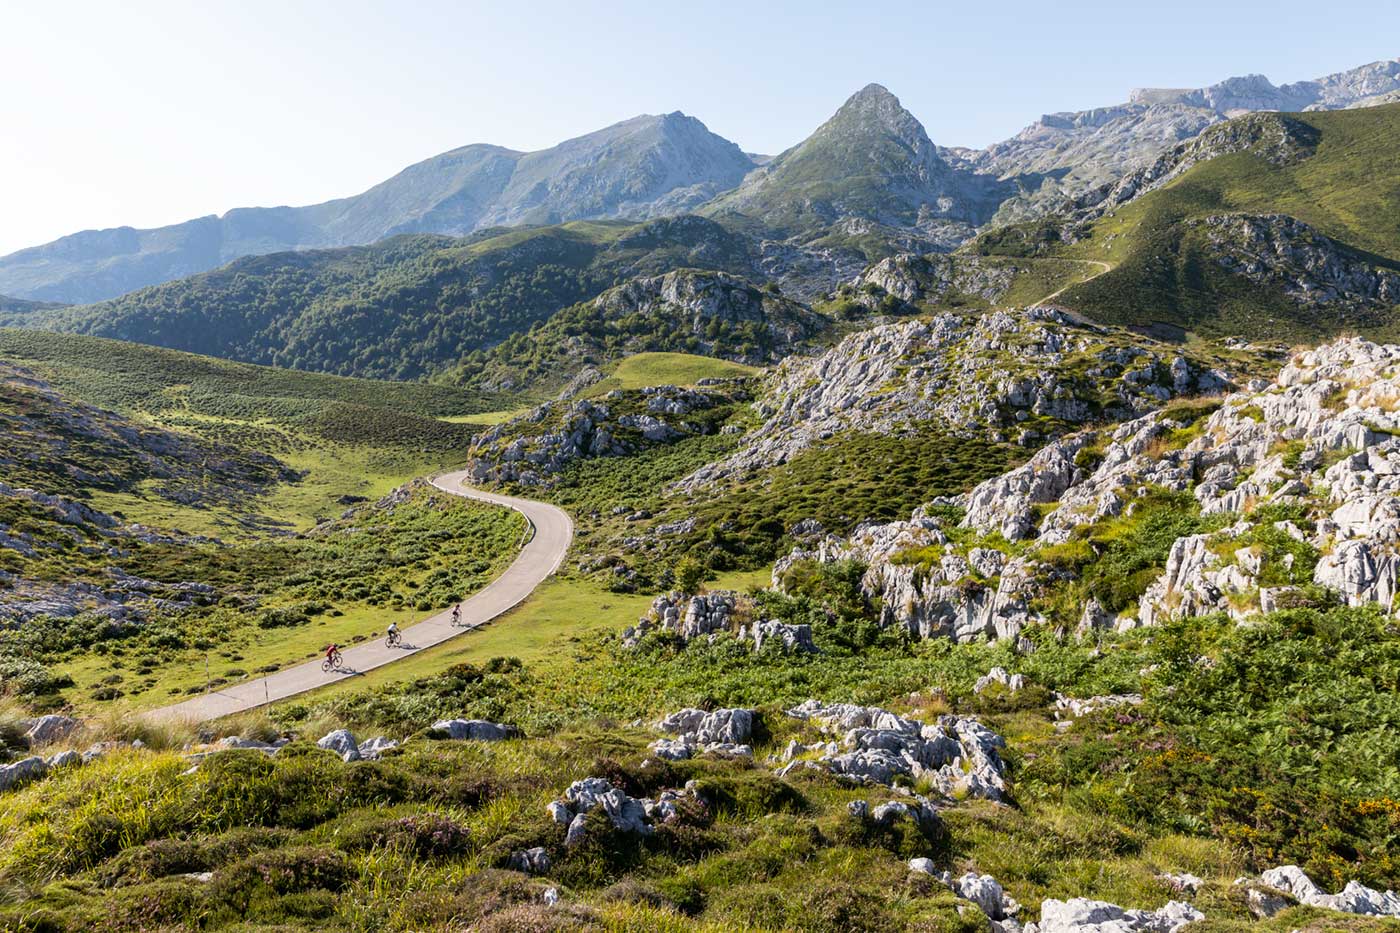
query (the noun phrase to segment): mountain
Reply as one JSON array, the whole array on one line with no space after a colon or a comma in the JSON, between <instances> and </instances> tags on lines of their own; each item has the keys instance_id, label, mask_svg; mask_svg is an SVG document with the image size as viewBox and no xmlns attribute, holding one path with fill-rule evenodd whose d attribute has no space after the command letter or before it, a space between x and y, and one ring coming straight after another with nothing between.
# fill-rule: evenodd
<instances>
[{"instance_id":1,"label":"mountain","mask_svg":"<svg viewBox=\"0 0 1400 933\"><path fill-rule=\"evenodd\" d=\"M1328 110L1372 106L1400 96L1400 59L1378 62L1318 79L1276 87L1261 74L1232 78L1203 89L1135 89L1126 103L1076 112L1047 114L1012 138L981 151L945 150L945 156L971 170L1013 183L1020 191L1000 205L993 223L1014 222L1053 211L1084 192L1151 162L1166 149L1197 135L1208 126L1248 112Z\"/></svg>"},{"instance_id":2,"label":"mountain","mask_svg":"<svg viewBox=\"0 0 1400 933\"><path fill-rule=\"evenodd\" d=\"M1105 265L1109 271L1065 290L1057 302L1100 320L1144 326L1165 324L1207 334L1239 334L1271 340L1311 339L1348 330L1387 335L1400 331L1400 103L1377 107L1296 114L1253 114L1218 126L1117 185L1107 200L1111 209L1093 208L1080 220L1035 222L986 234L972 250L991 254L1032 253Z\"/></svg>"},{"instance_id":3,"label":"mountain","mask_svg":"<svg viewBox=\"0 0 1400 933\"><path fill-rule=\"evenodd\" d=\"M553 227L484 231L466 239L426 234L395 236L370 246L294 251L242 258L217 270L155 286L94 305L10 316L9 323L123 339L248 362L345 375L407 379L425 376L542 321L558 310L590 298L628 278L690 268L750 274L754 264L750 242L701 217L679 217L642 223L580 221Z\"/></svg>"},{"instance_id":4,"label":"mountain","mask_svg":"<svg viewBox=\"0 0 1400 933\"><path fill-rule=\"evenodd\" d=\"M813 239L838 226L854 237L875 225L900 230L914 230L931 239L956 244L990 216L995 203L982 180L953 168L943 159L917 119L886 88L874 83L856 93L806 140L770 160L749 175L738 188L713 200L703 211L706 215L756 227L771 236Z\"/></svg>"},{"instance_id":5,"label":"mountain","mask_svg":"<svg viewBox=\"0 0 1400 933\"><path fill-rule=\"evenodd\" d=\"M734 186L755 166L737 146L709 132L700 121L677 112L659 116L640 116L538 152L524 153L489 145L466 146L420 162L359 195L305 207L244 208L155 229L139 230L128 227L82 232L0 258L0 294L72 303L100 301L140 288L207 271L241 257L297 249L368 244L399 233L424 232L458 235L499 224L556 223L585 218L646 218L685 211Z\"/></svg>"}]
</instances>

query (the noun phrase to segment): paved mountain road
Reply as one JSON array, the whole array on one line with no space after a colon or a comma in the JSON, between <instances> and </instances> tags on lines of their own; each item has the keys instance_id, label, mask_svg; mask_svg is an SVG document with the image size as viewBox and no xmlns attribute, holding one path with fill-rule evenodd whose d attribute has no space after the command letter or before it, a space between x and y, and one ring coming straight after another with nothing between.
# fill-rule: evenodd
<instances>
[{"instance_id":1,"label":"paved mountain road","mask_svg":"<svg viewBox=\"0 0 1400 933\"><path fill-rule=\"evenodd\" d=\"M145 714L157 720L199 722L254 708L332 684L345 677L388 665L495 619L523 601L560 566L573 538L573 524L566 512L554 506L530 500L485 492L465 486L465 471L439 475L430 481L437 488L455 495L510 507L526 516L534 532L511 565L499 577L461 603L464 626L452 626L450 609L402 629L403 645L389 648L381 637L343 649L343 669L338 672L323 672L321 657L261 678L232 685Z\"/></svg>"}]
</instances>

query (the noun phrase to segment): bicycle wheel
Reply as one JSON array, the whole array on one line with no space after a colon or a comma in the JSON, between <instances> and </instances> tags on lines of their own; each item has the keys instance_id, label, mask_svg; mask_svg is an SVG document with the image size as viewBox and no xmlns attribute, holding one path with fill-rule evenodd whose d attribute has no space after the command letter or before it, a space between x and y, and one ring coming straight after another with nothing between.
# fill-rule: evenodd
<instances>
[{"instance_id":1,"label":"bicycle wheel","mask_svg":"<svg viewBox=\"0 0 1400 933\"><path fill-rule=\"evenodd\" d=\"M328 659L323 661L321 667L324 672L330 672L332 669L332 662Z\"/></svg>"}]
</instances>

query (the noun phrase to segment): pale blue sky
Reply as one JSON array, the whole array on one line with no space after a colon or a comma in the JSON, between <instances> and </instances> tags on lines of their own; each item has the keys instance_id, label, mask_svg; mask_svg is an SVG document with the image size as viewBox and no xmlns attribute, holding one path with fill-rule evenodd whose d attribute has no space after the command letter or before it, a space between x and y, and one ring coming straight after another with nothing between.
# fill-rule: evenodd
<instances>
[{"instance_id":1,"label":"pale blue sky","mask_svg":"<svg viewBox=\"0 0 1400 933\"><path fill-rule=\"evenodd\" d=\"M1200 86L1237 74L1261 71L1277 83L1301 80L1400 54L1400 5L1391 0L1175 0L1171 2L968 2L802 3L779 0L687 4L540 0L510 3L245 0L238 2L0 2L0 254L85 228L160 225L240 206L309 203L358 192L414 161L474 141L534 150L633 115L683 109L750 151L776 152L802 139L851 93L872 80L889 86L941 144L979 146L1008 137L1042 113L1120 103L1134 86Z\"/></svg>"}]
</instances>

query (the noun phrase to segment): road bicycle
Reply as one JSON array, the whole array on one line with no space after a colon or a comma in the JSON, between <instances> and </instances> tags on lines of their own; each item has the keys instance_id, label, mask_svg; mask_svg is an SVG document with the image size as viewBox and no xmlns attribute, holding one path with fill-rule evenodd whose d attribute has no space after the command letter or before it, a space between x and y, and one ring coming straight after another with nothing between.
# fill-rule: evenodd
<instances>
[{"instance_id":1,"label":"road bicycle","mask_svg":"<svg viewBox=\"0 0 1400 933\"><path fill-rule=\"evenodd\" d=\"M341 654L338 650L334 652L323 661L321 667L324 672L330 672L334 670L340 670L342 666L342 658Z\"/></svg>"},{"instance_id":2,"label":"road bicycle","mask_svg":"<svg viewBox=\"0 0 1400 933\"><path fill-rule=\"evenodd\" d=\"M398 631L393 631L388 633L385 642L387 647L396 647L402 645L402 634Z\"/></svg>"}]
</instances>

